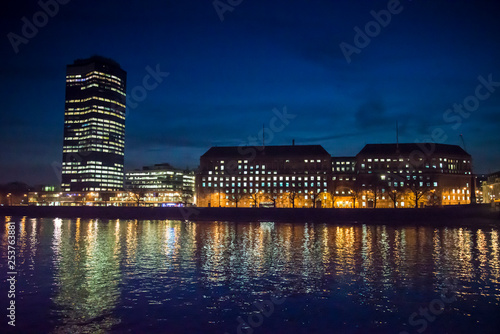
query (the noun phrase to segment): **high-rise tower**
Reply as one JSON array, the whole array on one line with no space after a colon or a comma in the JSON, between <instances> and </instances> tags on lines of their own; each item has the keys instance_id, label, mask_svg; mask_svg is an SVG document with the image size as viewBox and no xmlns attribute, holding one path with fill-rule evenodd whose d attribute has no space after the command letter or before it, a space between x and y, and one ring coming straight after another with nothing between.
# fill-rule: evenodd
<instances>
[{"instance_id":1,"label":"high-rise tower","mask_svg":"<svg viewBox=\"0 0 500 334\"><path fill-rule=\"evenodd\" d=\"M98 56L94 56L88 59L80 59L67 66L66 81L64 135L62 175L62 191L111 191L123 189L124 167L125 112L126 98L126 72L113 60Z\"/></svg>"}]
</instances>

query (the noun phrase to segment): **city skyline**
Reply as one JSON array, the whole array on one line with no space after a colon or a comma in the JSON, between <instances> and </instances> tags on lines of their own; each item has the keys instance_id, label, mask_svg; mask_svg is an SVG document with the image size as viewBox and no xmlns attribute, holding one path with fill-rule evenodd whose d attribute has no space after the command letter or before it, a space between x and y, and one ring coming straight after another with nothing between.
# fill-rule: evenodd
<instances>
[{"instance_id":1,"label":"city skyline","mask_svg":"<svg viewBox=\"0 0 500 334\"><path fill-rule=\"evenodd\" d=\"M496 172L500 165L500 135L496 130L499 119L500 93L497 89L500 80L498 23L495 16L496 5L485 1L427 4L417 1L381 1L365 4L333 4L321 1L313 6L303 2L290 4L280 1L273 4L243 1L236 6L215 8L211 2L205 4L158 2L145 4L131 3L130 8L118 8L116 3L103 4L98 7L73 2L61 3L47 11L36 3L9 4L1 26L5 37L1 55L2 112L0 125L2 157L0 183L15 182L58 184L57 167L60 163L63 140L65 64L97 54L116 60L129 75L127 91L127 130L125 136L125 170L166 162L180 168L197 166L201 155L212 146L236 146L261 142L262 125L270 129L275 118L287 113L293 116L266 136L266 145L289 145L294 138L297 144L321 144L332 156L352 156L366 144L396 142L395 123L399 122L399 142L429 141L433 136L437 142L462 146L460 133L473 160L475 173ZM31 23L39 11L54 13L25 43L13 44L12 33L23 37L23 16ZM82 19L93 22L84 32L81 28ZM455 108L454 104L465 104L465 108Z\"/></svg>"}]
</instances>

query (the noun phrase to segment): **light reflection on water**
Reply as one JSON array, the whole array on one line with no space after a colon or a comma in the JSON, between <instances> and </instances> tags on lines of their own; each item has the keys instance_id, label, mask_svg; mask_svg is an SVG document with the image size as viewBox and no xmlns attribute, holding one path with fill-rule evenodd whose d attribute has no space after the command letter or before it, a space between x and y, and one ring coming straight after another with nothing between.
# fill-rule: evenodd
<instances>
[{"instance_id":1,"label":"light reflection on water","mask_svg":"<svg viewBox=\"0 0 500 334\"><path fill-rule=\"evenodd\" d=\"M282 295L288 298L255 332L276 332L287 329L298 333L314 328L319 332L350 332L374 330L397 332L418 329L408 325L408 316L437 297L445 279L457 278L457 301L440 316L443 320L434 324L434 329L470 326L483 326L484 333L496 323L494 316L474 319L475 309L487 315L500 310L500 284L499 233L495 228L399 227L365 225L293 224L266 222L243 223L211 222L200 223L175 221L19 219L17 225L17 247L19 323L26 330L36 329L58 333L102 333L111 331L154 332L188 333L207 332L237 332L237 319L256 312L254 302ZM2 234L2 267L6 272L7 227L6 222Z\"/></svg>"}]
</instances>

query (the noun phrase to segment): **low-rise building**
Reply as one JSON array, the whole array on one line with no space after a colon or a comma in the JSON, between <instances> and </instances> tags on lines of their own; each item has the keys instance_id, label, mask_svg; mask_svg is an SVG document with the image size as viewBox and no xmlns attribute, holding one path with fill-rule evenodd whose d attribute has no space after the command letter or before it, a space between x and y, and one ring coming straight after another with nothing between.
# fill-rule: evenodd
<instances>
[{"instance_id":1,"label":"low-rise building","mask_svg":"<svg viewBox=\"0 0 500 334\"><path fill-rule=\"evenodd\" d=\"M484 203L496 203L500 202L500 170L499 172L493 173L488 176L486 181L482 182L482 194Z\"/></svg>"},{"instance_id":2,"label":"low-rise building","mask_svg":"<svg viewBox=\"0 0 500 334\"><path fill-rule=\"evenodd\" d=\"M429 143L420 144L368 144L354 157L331 157L325 149L318 145L250 147L212 147L200 159L200 168L196 178L196 188L199 206L242 207L268 206L281 207L334 207L338 208L415 207L470 204L473 198L471 184L471 156L459 146Z\"/></svg>"},{"instance_id":3,"label":"low-rise building","mask_svg":"<svg viewBox=\"0 0 500 334\"><path fill-rule=\"evenodd\" d=\"M357 189L360 194L359 201L362 207L414 207L469 204L471 200L471 156L460 147L455 145L428 143L418 144L368 144L356 156L357 164L358 182Z\"/></svg>"},{"instance_id":4,"label":"low-rise building","mask_svg":"<svg viewBox=\"0 0 500 334\"><path fill-rule=\"evenodd\" d=\"M168 164L156 164L158 165L144 167L140 170L134 170L126 173L126 189L122 191L65 192L58 191L52 187L43 188L29 194L29 205L54 206L80 206L84 205L91 206L184 206L193 205L195 199L194 188L195 178L194 171L182 170L176 169Z\"/></svg>"},{"instance_id":5,"label":"low-rise building","mask_svg":"<svg viewBox=\"0 0 500 334\"><path fill-rule=\"evenodd\" d=\"M320 196L327 193L328 181L331 174L331 157L325 149L319 145L290 145L286 146L213 147L201 156L196 186L198 206L237 207L257 207L261 206L288 207L311 207L321 202Z\"/></svg>"},{"instance_id":6,"label":"low-rise building","mask_svg":"<svg viewBox=\"0 0 500 334\"><path fill-rule=\"evenodd\" d=\"M161 164L156 164L152 166L146 166L139 170L139 169L126 172L125 188L127 192L131 193L133 197L142 199L144 203L157 204L168 204L176 203L193 204L195 201L195 176L194 171L177 169L166 163Z\"/></svg>"}]
</instances>

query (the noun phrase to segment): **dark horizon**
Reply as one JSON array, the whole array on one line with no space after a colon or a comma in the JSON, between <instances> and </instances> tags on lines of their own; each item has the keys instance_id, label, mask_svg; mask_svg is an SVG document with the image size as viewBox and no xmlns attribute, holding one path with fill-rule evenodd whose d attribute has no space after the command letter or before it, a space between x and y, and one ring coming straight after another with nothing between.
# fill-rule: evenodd
<instances>
[{"instance_id":1,"label":"dark horizon","mask_svg":"<svg viewBox=\"0 0 500 334\"><path fill-rule=\"evenodd\" d=\"M211 3L141 2L133 1L124 6L115 1L97 5L75 2L59 5L30 38L23 37L23 25L44 9L36 2L21 1L8 4L2 15L1 27L5 38L1 54L2 101L0 117L0 183L19 181L31 184L59 184L58 167L62 161L65 73L66 65L97 54L115 60L127 73L127 111L125 143L125 171L165 162L179 168L196 168L201 155L213 146L237 146L259 142L263 124L269 129L277 113L295 115L286 126L266 137L266 145L313 144L322 145L332 156L354 156L367 144L396 142L396 121L399 125L399 141L409 143L428 141L464 146L473 157L475 174L500 171L500 134L497 130L500 119L500 65L500 23L497 18L498 4L486 1L468 2L377 1L368 3L297 2L292 4L282 1L270 3L244 1L223 13ZM148 88L143 84L149 74Z\"/></svg>"}]
</instances>

